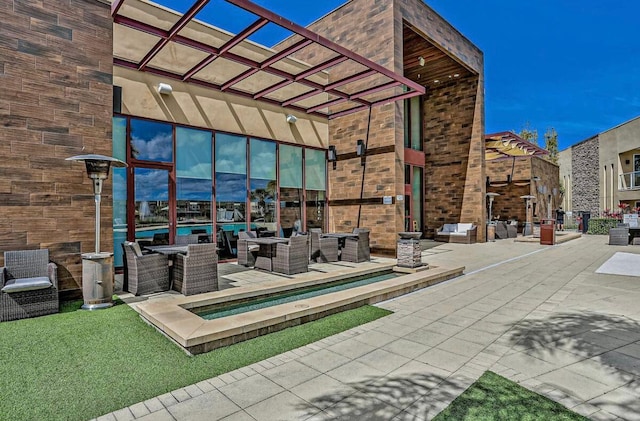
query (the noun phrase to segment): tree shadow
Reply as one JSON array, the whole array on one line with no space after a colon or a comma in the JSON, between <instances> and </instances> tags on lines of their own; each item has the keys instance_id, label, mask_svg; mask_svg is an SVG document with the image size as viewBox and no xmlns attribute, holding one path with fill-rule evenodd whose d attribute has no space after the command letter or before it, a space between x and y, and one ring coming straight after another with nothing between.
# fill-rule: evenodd
<instances>
[{"instance_id":1,"label":"tree shadow","mask_svg":"<svg viewBox=\"0 0 640 421\"><path fill-rule=\"evenodd\" d=\"M557 354L567 352L577 356L576 361L581 367L574 366L577 373L586 375L599 383L610 385L614 389L640 377L640 361L637 345L629 345L640 340L640 323L626 316L588 312L563 312L541 319L523 320L516 323L511 330L509 341L512 347L534 357L549 361ZM639 410L637 399L623 399L624 394L614 398L602 397L590 402L602 407L609 412L619 413L633 413ZM562 366L572 365L571 360ZM565 390L569 395L573 394L571 390ZM563 356L558 356L558 361L562 361Z\"/></svg>"},{"instance_id":2,"label":"tree shadow","mask_svg":"<svg viewBox=\"0 0 640 421\"><path fill-rule=\"evenodd\" d=\"M473 379L460 376L443 377L437 374L409 373L403 375L369 378L362 381L346 383L347 387L321 395L299 404L297 410L310 416L316 414L312 419L352 420L428 420L432 419L473 383ZM317 415L318 407L323 411L322 415Z\"/></svg>"}]
</instances>

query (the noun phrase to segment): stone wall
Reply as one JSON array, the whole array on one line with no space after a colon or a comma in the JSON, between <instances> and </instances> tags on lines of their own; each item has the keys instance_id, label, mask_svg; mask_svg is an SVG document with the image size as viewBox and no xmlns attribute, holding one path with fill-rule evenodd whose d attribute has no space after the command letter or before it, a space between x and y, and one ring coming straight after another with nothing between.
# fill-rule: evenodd
<instances>
[{"instance_id":1,"label":"stone wall","mask_svg":"<svg viewBox=\"0 0 640 421\"><path fill-rule=\"evenodd\" d=\"M571 150L572 184L572 208L574 212L587 211L597 213L599 209L599 200L600 194L597 181L599 178L599 137L596 136L572 146Z\"/></svg>"},{"instance_id":2,"label":"stone wall","mask_svg":"<svg viewBox=\"0 0 640 421\"><path fill-rule=\"evenodd\" d=\"M86 153L111 154L112 80L112 23L109 4L93 0L33 2L15 0L0 2L0 135L0 216L0 251L45 248L50 249L50 258L58 264L62 299L80 295L82 269L80 251L93 251L95 209L91 184L82 164L65 161L66 157ZM102 205L102 250L112 250L111 185L109 181L105 186Z\"/></svg>"}]
</instances>

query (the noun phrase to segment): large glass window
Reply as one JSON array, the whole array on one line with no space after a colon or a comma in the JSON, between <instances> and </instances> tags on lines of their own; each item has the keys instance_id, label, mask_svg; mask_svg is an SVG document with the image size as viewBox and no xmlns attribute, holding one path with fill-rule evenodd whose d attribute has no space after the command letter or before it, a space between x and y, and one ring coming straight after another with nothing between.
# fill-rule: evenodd
<instances>
[{"instance_id":1,"label":"large glass window","mask_svg":"<svg viewBox=\"0 0 640 421\"><path fill-rule=\"evenodd\" d=\"M423 151L422 140L422 116L421 97L417 96L405 100L404 105L404 144L405 148Z\"/></svg>"},{"instance_id":2,"label":"large glass window","mask_svg":"<svg viewBox=\"0 0 640 421\"><path fill-rule=\"evenodd\" d=\"M173 133L171 124L154 122L142 120L131 119L131 154L133 159L142 160L171 163L173 160L173 142L172 144Z\"/></svg>"},{"instance_id":3,"label":"large glass window","mask_svg":"<svg viewBox=\"0 0 640 421\"><path fill-rule=\"evenodd\" d=\"M276 216L275 201L277 189L276 178L276 146L275 142L266 141L255 139L250 139L250 184L251 222L256 228L271 231L275 234L277 225Z\"/></svg>"},{"instance_id":4,"label":"large glass window","mask_svg":"<svg viewBox=\"0 0 640 421\"><path fill-rule=\"evenodd\" d=\"M117 267L123 266L123 251L121 244L126 241L127 237L127 172L126 168L118 167L111 167L113 187L112 201L113 209L113 233L114 255L114 265ZM113 120L112 139L113 157L126 162L126 118L116 117Z\"/></svg>"},{"instance_id":5,"label":"large glass window","mask_svg":"<svg viewBox=\"0 0 640 421\"><path fill-rule=\"evenodd\" d=\"M279 149L280 202L280 225L282 229L282 235L289 238L294 230L302 229L302 210L301 208L303 199L302 154L302 148L288 145L281 145Z\"/></svg>"},{"instance_id":6,"label":"large glass window","mask_svg":"<svg viewBox=\"0 0 640 421\"><path fill-rule=\"evenodd\" d=\"M136 239L145 239L157 245L169 243L169 171L161 169L135 168L134 172L135 198L135 227L136 231L135 235Z\"/></svg>"},{"instance_id":7,"label":"large glass window","mask_svg":"<svg viewBox=\"0 0 640 421\"><path fill-rule=\"evenodd\" d=\"M211 210L212 194L212 150L211 133L206 131L176 127L176 179L177 235L183 235L195 233L212 234L212 214Z\"/></svg>"},{"instance_id":8,"label":"large glass window","mask_svg":"<svg viewBox=\"0 0 640 421\"><path fill-rule=\"evenodd\" d=\"M216 220L218 227L236 233L241 229L246 229L247 170L246 137L223 134L216 134L215 141L215 168Z\"/></svg>"},{"instance_id":9,"label":"large glass window","mask_svg":"<svg viewBox=\"0 0 640 421\"><path fill-rule=\"evenodd\" d=\"M305 176L307 229L312 228L325 228L326 183L326 166L325 151L309 149L305 149Z\"/></svg>"}]
</instances>

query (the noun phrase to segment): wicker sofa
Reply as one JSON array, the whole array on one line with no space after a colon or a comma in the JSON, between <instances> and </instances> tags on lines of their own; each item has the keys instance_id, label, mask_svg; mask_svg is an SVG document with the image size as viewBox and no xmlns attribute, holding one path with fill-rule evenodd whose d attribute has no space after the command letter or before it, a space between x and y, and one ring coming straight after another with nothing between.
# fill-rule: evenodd
<instances>
[{"instance_id":1,"label":"wicker sofa","mask_svg":"<svg viewBox=\"0 0 640 421\"><path fill-rule=\"evenodd\" d=\"M0 322L27 318L57 313L59 309L57 271L57 266L49 261L49 254L47 248L38 250L10 251L4 252L4 261L5 267L0 267Z\"/></svg>"},{"instance_id":2,"label":"wicker sofa","mask_svg":"<svg viewBox=\"0 0 640 421\"><path fill-rule=\"evenodd\" d=\"M472 223L457 223L455 224L445 224L436 231L436 236L435 240L437 241L453 243L460 243L469 244L476 243L477 239L477 226Z\"/></svg>"}]
</instances>

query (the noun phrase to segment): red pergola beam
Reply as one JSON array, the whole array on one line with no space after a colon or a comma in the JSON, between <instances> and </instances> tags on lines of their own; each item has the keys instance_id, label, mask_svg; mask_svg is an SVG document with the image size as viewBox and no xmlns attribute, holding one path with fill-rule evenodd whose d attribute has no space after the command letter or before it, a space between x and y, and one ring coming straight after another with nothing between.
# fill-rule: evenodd
<instances>
[{"instance_id":1,"label":"red pergola beam","mask_svg":"<svg viewBox=\"0 0 640 421\"><path fill-rule=\"evenodd\" d=\"M333 42L313 32L308 29L286 19L248 0L226 0L227 2L235 5L254 14L268 19L274 23L305 38L311 39L318 44L378 72L392 79L400 81L405 85L421 93L425 93L425 87L392 71Z\"/></svg>"},{"instance_id":2,"label":"red pergola beam","mask_svg":"<svg viewBox=\"0 0 640 421\"><path fill-rule=\"evenodd\" d=\"M228 41L224 45L220 47L217 53L211 54L184 74L183 80L188 80L195 74L214 61L216 58L225 53L264 26L270 22L264 18L260 18L246 28Z\"/></svg>"},{"instance_id":3,"label":"red pergola beam","mask_svg":"<svg viewBox=\"0 0 640 421\"><path fill-rule=\"evenodd\" d=\"M195 16L208 2L210 0L198 0L193 5L173 26L168 32L167 35L157 42L155 46L149 51L139 64L139 70L143 70L148 64L173 37L177 35L179 31L185 27Z\"/></svg>"},{"instance_id":4,"label":"red pergola beam","mask_svg":"<svg viewBox=\"0 0 640 421\"><path fill-rule=\"evenodd\" d=\"M214 47L178 34L210 0L198 0L176 23L169 31L122 16L118 15L118 11L125 0L114 0L111 9L114 22L161 38L139 63L114 58L114 64L149 72L254 99L333 119L374 105L392 102L425 93L424 87L317 34L247 0L225 0L256 15L260 18L219 48ZM230 52L230 50L269 22L273 23L301 36L301 40L260 63ZM148 67L149 62L171 41L197 49L210 55L183 75ZM276 62L311 44L316 43L339 55L296 75L270 66ZM218 57L222 57L250 68L221 85L195 79L192 77ZM307 77L347 60L352 60L366 67L366 70L325 85L308 80ZM262 70L284 80L255 93L251 93L232 88L233 85ZM377 85L351 95L335 88L370 76L380 73L393 81ZM307 93L282 101L277 101L264 96L294 82L300 83L311 88ZM373 102L365 101L361 97L395 87L403 83L412 90ZM295 106L294 103L321 93L337 96L339 98L308 108ZM331 115L317 112L319 109L347 101L357 102L361 105Z\"/></svg>"}]
</instances>

